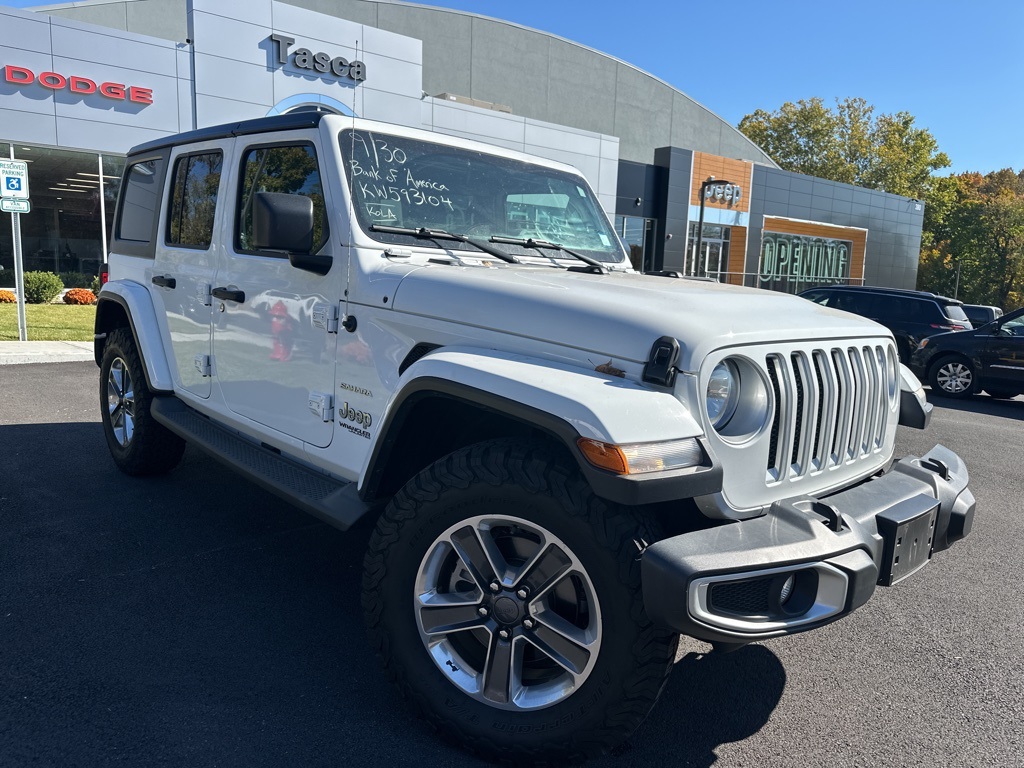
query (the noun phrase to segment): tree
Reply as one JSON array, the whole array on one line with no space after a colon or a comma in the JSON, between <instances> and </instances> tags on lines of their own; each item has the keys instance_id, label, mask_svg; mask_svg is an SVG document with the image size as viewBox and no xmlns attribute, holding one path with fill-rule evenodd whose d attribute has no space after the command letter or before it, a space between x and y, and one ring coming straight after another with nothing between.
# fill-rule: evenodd
<instances>
[{"instance_id":1,"label":"tree","mask_svg":"<svg viewBox=\"0 0 1024 768\"><path fill-rule=\"evenodd\" d=\"M939 219L923 252L918 277L918 287L958 297L966 302L1000 306L1008 310L1024 303L1024 172L1018 174L1009 168L985 175L966 173L938 180L937 189L953 192L947 211Z\"/></svg>"},{"instance_id":2,"label":"tree","mask_svg":"<svg viewBox=\"0 0 1024 768\"><path fill-rule=\"evenodd\" d=\"M774 112L758 110L741 120L737 128L763 149L784 169L819 177L916 198L927 198L934 185L933 171L950 166L948 155L938 151L937 142L927 129L915 127L913 116L906 112L874 116L874 108L861 98L837 99L835 110L826 107L822 98L787 102Z\"/></svg>"}]
</instances>

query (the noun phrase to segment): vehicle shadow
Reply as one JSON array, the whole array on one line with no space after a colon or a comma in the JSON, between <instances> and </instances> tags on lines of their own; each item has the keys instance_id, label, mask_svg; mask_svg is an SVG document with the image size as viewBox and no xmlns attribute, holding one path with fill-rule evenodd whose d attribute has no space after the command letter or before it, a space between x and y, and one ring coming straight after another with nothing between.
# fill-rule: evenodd
<instances>
[{"instance_id":1,"label":"vehicle shadow","mask_svg":"<svg viewBox=\"0 0 1024 768\"><path fill-rule=\"evenodd\" d=\"M962 399L937 396L933 391L929 391L928 401L937 407L967 413L978 413L1011 419L1024 420L1024 397L1019 396L1010 400L993 398L985 394L975 395Z\"/></svg>"},{"instance_id":2,"label":"vehicle shadow","mask_svg":"<svg viewBox=\"0 0 1024 768\"><path fill-rule=\"evenodd\" d=\"M769 648L759 645L751 645L730 653L688 653L678 661L652 714L630 739L610 757L594 762L596 766L672 766L676 768L708 768L718 761L716 749L724 744L743 740L758 732L769 720L783 694L786 683L786 673L781 661Z\"/></svg>"}]
</instances>

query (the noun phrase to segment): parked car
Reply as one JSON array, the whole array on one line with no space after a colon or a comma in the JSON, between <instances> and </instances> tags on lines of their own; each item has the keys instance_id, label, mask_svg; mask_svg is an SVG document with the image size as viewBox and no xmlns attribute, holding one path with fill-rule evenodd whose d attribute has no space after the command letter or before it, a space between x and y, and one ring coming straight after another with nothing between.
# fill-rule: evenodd
<instances>
[{"instance_id":1,"label":"parked car","mask_svg":"<svg viewBox=\"0 0 1024 768\"><path fill-rule=\"evenodd\" d=\"M995 306L984 305L964 304L962 309L974 327L978 328L1003 316L1003 310Z\"/></svg>"},{"instance_id":2,"label":"parked car","mask_svg":"<svg viewBox=\"0 0 1024 768\"><path fill-rule=\"evenodd\" d=\"M946 331L970 330L974 327L963 310L961 301L927 292L877 287L828 286L806 290L799 295L816 303L867 317L889 328L896 340L900 360L906 364L922 339Z\"/></svg>"},{"instance_id":3,"label":"parked car","mask_svg":"<svg viewBox=\"0 0 1024 768\"><path fill-rule=\"evenodd\" d=\"M923 340L913 355L911 366L922 379L927 379L935 393L952 397L966 397L983 390L995 398L1009 398L1024 393L1024 309L1020 309L976 330L940 334Z\"/></svg>"}]
</instances>

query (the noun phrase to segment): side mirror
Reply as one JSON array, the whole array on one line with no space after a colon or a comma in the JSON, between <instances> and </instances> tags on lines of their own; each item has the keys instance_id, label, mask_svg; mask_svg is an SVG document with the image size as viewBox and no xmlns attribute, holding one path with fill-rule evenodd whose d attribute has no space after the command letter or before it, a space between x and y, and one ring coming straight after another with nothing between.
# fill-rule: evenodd
<instances>
[{"instance_id":1,"label":"side mirror","mask_svg":"<svg viewBox=\"0 0 1024 768\"><path fill-rule=\"evenodd\" d=\"M313 242L314 209L312 199L303 195L269 192L257 192L253 202L253 233L254 247L258 250L267 250L285 252L294 267L323 275L330 270L333 260L329 255L312 254Z\"/></svg>"}]
</instances>

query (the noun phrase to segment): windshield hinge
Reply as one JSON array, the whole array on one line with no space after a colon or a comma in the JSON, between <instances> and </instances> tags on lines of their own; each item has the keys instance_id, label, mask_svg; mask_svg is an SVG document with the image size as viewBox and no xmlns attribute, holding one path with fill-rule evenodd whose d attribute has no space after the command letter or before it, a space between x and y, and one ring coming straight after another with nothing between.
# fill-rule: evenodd
<instances>
[{"instance_id":1,"label":"windshield hinge","mask_svg":"<svg viewBox=\"0 0 1024 768\"><path fill-rule=\"evenodd\" d=\"M643 381L667 387L671 387L674 383L677 371L675 367L680 355L680 344L675 338L664 336L657 340L652 347L648 360L644 367L642 377Z\"/></svg>"}]
</instances>

